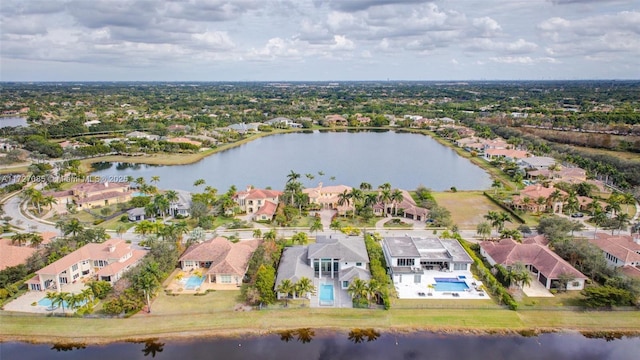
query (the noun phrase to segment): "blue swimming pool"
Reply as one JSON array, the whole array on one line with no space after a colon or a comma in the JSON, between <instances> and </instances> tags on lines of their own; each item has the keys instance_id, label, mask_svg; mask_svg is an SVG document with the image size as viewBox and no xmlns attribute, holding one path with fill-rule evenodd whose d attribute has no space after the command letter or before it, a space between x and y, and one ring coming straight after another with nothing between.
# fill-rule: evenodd
<instances>
[{"instance_id":1,"label":"blue swimming pool","mask_svg":"<svg viewBox=\"0 0 640 360\"><path fill-rule=\"evenodd\" d=\"M320 305L333 305L334 301L334 288L332 284L322 284L320 287L319 297Z\"/></svg>"},{"instance_id":2,"label":"blue swimming pool","mask_svg":"<svg viewBox=\"0 0 640 360\"><path fill-rule=\"evenodd\" d=\"M194 290L201 286L201 285L204 281L205 277L195 276L197 275L193 275L183 281L185 285L185 289L188 290Z\"/></svg>"},{"instance_id":3,"label":"blue swimming pool","mask_svg":"<svg viewBox=\"0 0 640 360\"><path fill-rule=\"evenodd\" d=\"M52 302L51 300L46 298L42 298L42 299L38 301L38 305L41 306L49 308L53 307L52 306ZM86 300L83 300L83 301L76 304L76 308L78 308L82 306L86 303ZM68 304L65 300L64 303L64 308L67 309L69 308Z\"/></svg>"},{"instance_id":4,"label":"blue swimming pool","mask_svg":"<svg viewBox=\"0 0 640 360\"><path fill-rule=\"evenodd\" d=\"M466 283L462 281L458 281L455 279L456 281L452 281L448 279L447 281L440 281L436 277L435 291L464 291L468 289L469 289L469 287Z\"/></svg>"},{"instance_id":5,"label":"blue swimming pool","mask_svg":"<svg viewBox=\"0 0 640 360\"><path fill-rule=\"evenodd\" d=\"M149 195L146 194L141 192L136 192L132 194L132 197L138 197L145 196L145 197Z\"/></svg>"}]
</instances>

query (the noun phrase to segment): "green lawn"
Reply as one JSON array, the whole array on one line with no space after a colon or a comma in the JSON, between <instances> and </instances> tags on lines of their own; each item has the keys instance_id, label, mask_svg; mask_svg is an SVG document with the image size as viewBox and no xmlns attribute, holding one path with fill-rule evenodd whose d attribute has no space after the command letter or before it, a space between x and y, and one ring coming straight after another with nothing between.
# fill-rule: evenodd
<instances>
[{"instance_id":1,"label":"green lawn","mask_svg":"<svg viewBox=\"0 0 640 360\"><path fill-rule=\"evenodd\" d=\"M433 196L438 204L446 208L451 212L453 223L458 225L460 229L466 229L475 230L477 225L481 222L486 220L482 217L490 211L505 211L489 199L480 191L459 191L457 192L433 192Z\"/></svg>"}]
</instances>

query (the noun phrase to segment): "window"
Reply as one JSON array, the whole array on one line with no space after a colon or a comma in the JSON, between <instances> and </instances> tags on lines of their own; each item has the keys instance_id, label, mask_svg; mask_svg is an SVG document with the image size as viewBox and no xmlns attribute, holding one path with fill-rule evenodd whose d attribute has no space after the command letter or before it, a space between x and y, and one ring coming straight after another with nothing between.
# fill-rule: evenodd
<instances>
[{"instance_id":1,"label":"window","mask_svg":"<svg viewBox=\"0 0 640 360\"><path fill-rule=\"evenodd\" d=\"M454 270L467 270L467 264L455 263L454 264Z\"/></svg>"},{"instance_id":2,"label":"window","mask_svg":"<svg viewBox=\"0 0 640 360\"><path fill-rule=\"evenodd\" d=\"M229 275L221 275L220 277L220 281L221 283L225 283L227 284L231 283L231 276Z\"/></svg>"},{"instance_id":3,"label":"window","mask_svg":"<svg viewBox=\"0 0 640 360\"><path fill-rule=\"evenodd\" d=\"M349 282L347 281L343 281L342 284L342 288L348 288L349 284Z\"/></svg>"},{"instance_id":4,"label":"window","mask_svg":"<svg viewBox=\"0 0 640 360\"><path fill-rule=\"evenodd\" d=\"M409 259L401 258L397 260L398 267L399 266L413 266L414 264L414 259Z\"/></svg>"},{"instance_id":5,"label":"window","mask_svg":"<svg viewBox=\"0 0 640 360\"><path fill-rule=\"evenodd\" d=\"M356 265L357 266L362 266L362 263L361 262L357 262Z\"/></svg>"},{"instance_id":6,"label":"window","mask_svg":"<svg viewBox=\"0 0 640 360\"><path fill-rule=\"evenodd\" d=\"M574 287L578 287L580 286L580 282L576 281L574 281L573 283L572 281L572 286Z\"/></svg>"},{"instance_id":7,"label":"window","mask_svg":"<svg viewBox=\"0 0 640 360\"><path fill-rule=\"evenodd\" d=\"M72 271L77 271L78 269L78 264L74 264L72 267Z\"/></svg>"},{"instance_id":8,"label":"window","mask_svg":"<svg viewBox=\"0 0 640 360\"><path fill-rule=\"evenodd\" d=\"M79 276L79 274L74 274L73 276L73 280L76 280Z\"/></svg>"},{"instance_id":9,"label":"window","mask_svg":"<svg viewBox=\"0 0 640 360\"><path fill-rule=\"evenodd\" d=\"M414 283L417 284L421 283L421 275L419 274L415 274L414 277Z\"/></svg>"}]
</instances>

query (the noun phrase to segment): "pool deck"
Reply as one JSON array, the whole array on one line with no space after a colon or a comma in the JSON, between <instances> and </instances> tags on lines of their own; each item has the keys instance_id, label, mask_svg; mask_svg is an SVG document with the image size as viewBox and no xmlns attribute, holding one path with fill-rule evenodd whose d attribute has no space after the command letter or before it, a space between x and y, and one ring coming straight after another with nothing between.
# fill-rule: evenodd
<instances>
[{"instance_id":1,"label":"pool deck","mask_svg":"<svg viewBox=\"0 0 640 360\"><path fill-rule=\"evenodd\" d=\"M47 307L38 305L33 305L31 304L36 303L45 297L48 291L27 291L26 293L4 306L5 311L27 312L32 313L44 313L48 314L53 313L62 313L62 308L60 307L54 310L47 310ZM66 284L62 286L62 291L76 294L81 292L85 286L83 282L78 282L70 284ZM65 313L72 313L67 309L65 309Z\"/></svg>"},{"instance_id":2,"label":"pool deck","mask_svg":"<svg viewBox=\"0 0 640 360\"><path fill-rule=\"evenodd\" d=\"M314 278L313 281L316 288L315 294L311 296L310 303L310 307L325 308L352 308L352 302L351 297L348 293L346 289L341 289L339 285L339 279L324 278L322 279ZM320 305L320 301L319 297L321 284L332 284L334 288L334 301L333 305Z\"/></svg>"},{"instance_id":3,"label":"pool deck","mask_svg":"<svg viewBox=\"0 0 640 360\"><path fill-rule=\"evenodd\" d=\"M408 283L394 284L399 299L455 299L487 299L490 297L483 291L478 291L475 289L482 285L481 281L474 278L471 272L465 271L441 272L443 271L425 271L421 283ZM461 291L437 291L428 287L429 284L436 284L435 278L457 278L461 275L466 277L460 280L466 283L469 289Z\"/></svg>"}]
</instances>

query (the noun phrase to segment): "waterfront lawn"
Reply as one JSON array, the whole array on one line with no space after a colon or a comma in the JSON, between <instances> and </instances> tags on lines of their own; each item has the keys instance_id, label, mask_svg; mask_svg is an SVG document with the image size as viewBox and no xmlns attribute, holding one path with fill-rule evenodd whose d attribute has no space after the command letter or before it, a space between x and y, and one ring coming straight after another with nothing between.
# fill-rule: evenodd
<instances>
[{"instance_id":1,"label":"waterfront lawn","mask_svg":"<svg viewBox=\"0 0 640 360\"><path fill-rule=\"evenodd\" d=\"M522 293L522 298L520 302L520 308L525 309L547 308L552 307L560 308L564 306L583 306L582 300L585 298L580 293L580 291L568 291L566 292L558 292L552 297L528 297L526 294Z\"/></svg>"},{"instance_id":2,"label":"waterfront lawn","mask_svg":"<svg viewBox=\"0 0 640 360\"><path fill-rule=\"evenodd\" d=\"M185 294L175 295L168 295L162 290L158 295L152 304L152 311L153 315L199 314L208 313L233 312L235 305L239 303L240 290L221 290L209 292L204 295Z\"/></svg>"},{"instance_id":3,"label":"waterfront lawn","mask_svg":"<svg viewBox=\"0 0 640 360\"><path fill-rule=\"evenodd\" d=\"M504 210L489 199L480 191L459 191L457 192L434 192L432 193L438 205L447 208L451 213L453 223L458 225L459 229L475 230L478 224L485 221L484 216L490 211L496 211L500 212ZM517 224L506 223L506 227L517 226Z\"/></svg>"}]
</instances>

